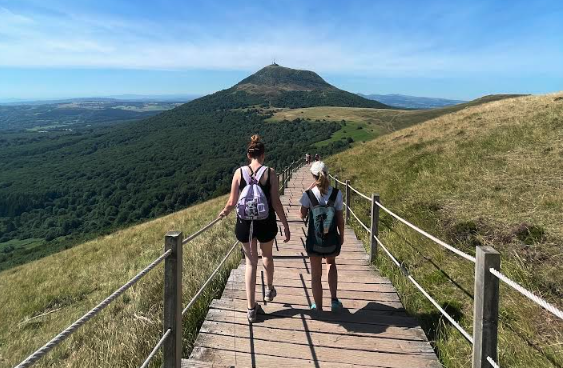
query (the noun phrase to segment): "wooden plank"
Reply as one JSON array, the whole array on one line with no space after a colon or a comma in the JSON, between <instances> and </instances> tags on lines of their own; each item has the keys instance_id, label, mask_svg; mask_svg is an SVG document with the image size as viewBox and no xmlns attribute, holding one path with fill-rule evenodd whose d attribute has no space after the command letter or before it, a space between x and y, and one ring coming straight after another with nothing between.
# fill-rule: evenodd
<instances>
[{"instance_id":1,"label":"wooden plank","mask_svg":"<svg viewBox=\"0 0 563 368\"><path fill-rule=\"evenodd\" d=\"M273 343L255 338L250 339L237 336L236 340L234 337L201 333L198 346L219 349L223 349L238 352L246 353L255 355L256 362L256 366L261 366L256 352L264 352L272 356L299 359L324 360L322 361L345 364L353 364L369 366L375 363L381 366L392 368L417 367L424 368L433 367L440 367L435 360L435 356L427 353L408 353L396 354L376 352L351 352L345 349L316 346L312 344L303 345L279 342Z\"/></svg>"},{"instance_id":2,"label":"wooden plank","mask_svg":"<svg viewBox=\"0 0 563 368\"><path fill-rule=\"evenodd\" d=\"M347 282L338 282L338 290L343 291L374 292L384 292L388 293L390 292L394 293L395 291L394 287L389 283L369 283ZM276 288L297 288L310 287L310 281L308 278L300 279L296 279L276 278L274 273L274 284ZM244 284L244 278L242 274L240 277L234 277L229 281L231 282ZM258 278L256 284L260 286L263 284Z\"/></svg>"},{"instance_id":3,"label":"wooden plank","mask_svg":"<svg viewBox=\"0 0 563 368\"><path fill-rule=\"evenodd\" d=\"M297 345L307 345L310 341L314 346L341 349L345 348L349 351L358 353L370 351L375 352L380 352L416 354L434 354L434 350L424 341L412 340L406 340L387 338L382 338L375 334L371 336L357 336L352 334L348 335L335 334L327 332L314 332L302 329L295 330L283 329L275 329L262 326L258 324L252 325L244 325L228 322L206 321L201 328L200 333L205 333L211 335L238 337L245 339L253 338L276 343L280 342L285 343L293 343Z\"/></svg>"},{"instance_id":4,"label":"wooden plank","mask_svg":"<svg viewBox=\"0 0 563 368\"><path fill-rule=\"evenodd\" d=\"M353 322L343 322L325 321L321 319L314 319L306 318L307 325L303 326L303 319L299 318L282 318L280 317L270 318L260 315L259 321L256 325L275 329L288 330L303 330L343 335L352 335L366 337L371 337L375 335L381 338L385 338L402 340L425 341L425 336L422 330L418 327L412 328L397 326L389 324L379 326ZM235 310L228 310L211 308L208 312L206 320L234 323L248 325L246 317L246 312L242 312Z\"/></svg>"},{"instance_id":5,"label":"wooden plank","mask_svg":"<svg viewBox=\"0 0 563 368\"><path fill-rule=\"evenodd\" d=\"M244 353L212 348L197 347L194 351L190 360L182 363L182 368L222 368L245 367L265 367L288 368L303 367L326 368L366 368L369 366L364 366L330 362L322 360L314 360L306 358L291 358L275 356L264 352L256 352L253 354ZM370 365L369 368L385 368L382 366L374 365Z\"/></svg>"},{"instance_id":6,"label":"wooden plank","mask_svg":"<svg viewBox=\"0 0 563 368\"><path fill-rule=\"evenodd\" d=\"M252 337L266 341L301 344L307 344L309 339L315 346L338 348L345 348L352 352L371 351L375 352L408 353L419 353L434 354L433 350L425 341L417 340L395 339L387 337L380 337L377 333L370 336L360 336L352 334L345 335L327 332L316 332L303 329L297 329L293 330L285 329L279 329L266 327L255 323L252 327ZM249 339L251 336L250 325L239 324L232 322L206 321L201 328L200 333L214 334Z\"/></svg>"},{"instance_id":7,"label":"wooden plank","mask_svg":"<svg viewBox=\"0 0 563 368\"><path fill-rule=\"evenodd\" d=\"M316 313L312 312L307 308L302 309L289 307L278 303L269 303L261 306L266 314L260 319L283 318L298 318L313 319L321 321L330 322L343 323L341 324L352 323L363 324L373 326L385 326L390 325L407 328L416 328L418 325L415 319L406 315L403 311L362 310L364 309L355 310L345 308L336 314L328 311ZM245 313L247 305L243 300L231 300L221 299L215 300L212 304L212 308L231 312L236 311ZM374 331L380 329L379 327L371 327ZM332 323L326 327L332 326ZM365 327L367 329L371 328Z\"/></svg>"},{"instance_id":8,"label":"wooden plank","mask_svg":"<svg viewBox=\"0 0 563 368\"><path fill-rule=\"evenodd\" d=\"M337 258L337 264L345 268L363 270L372 270L372 267L368 265L365 261L360 260L340 259ZM308 258L304 258L300 259L296 258L289 258L287 259L278 259L277 262L278 265L284 267L299 267L304 266L306 262L309 268L309 263Z\"/></svg>"},{"instance_id":9,"label":"wooden plank","mask_svg":"<svg viewBox=\"0 0 563 368\"><path fill-rule=\"evenodd\" d=\"M373 270L361 271L351 271L338 267L339 282L345 282L341 280L348 280L352 282L369 283L390 283L389 279L374 274ZM302 277L307 281L310 279L310 274L305 269L301 270L295 270L297 269L279 267L274 270L274 278L281 277L281 278L298 279ZM245 265L243 265L233 271L233 275L244 275L245 271ZM261 277L261 272L264 269L259 265L257 272L257 278ZM327 276L326 268L323 268L323 281Z\"/></svg>"},{"instance_id":10,"label":"wooden plank","mask_svg":"<svg viewBox=\"0 0 563 368\"><path fill-rule=\"evenodd\" d=\"M339 298L346 308L357 309L362 309L385 310L391 308L397 310L404 310L399 298L397 296L396 300L386 300L380 299L367 301L354 299ZM267 304L276 303L297 308L304 309L309 307L308 299L302 296L286 295L280 295L272 302L264 303L261 289L256 288L256 300L261 303ZM223 298L232 299L246 300L246 294L245 290L234 290L226 289L223 293ZM326 291L323 296L323 305L330 306L330 294Z\"/></svg>"},{"instance_id":11,"label":"wooden plank","mask_svg":"<svg viewBox=\"0 0 563 368\"><path fill-rule=\"evenodd\" d=\"M344 273L339 272L339 279L338 284L344 286L348 284L368 284L366 285L375 284L386 284L391 285L391 283L388 279L379 277L379 278L372 277L365 275L360 275ZM274 284L278 284L277 280L283 279L284 280L295 280L300 281L302 278L306 283L310 283L310 275L305 272L292 272L287 270L283 270L275 270L274 275ZM234 270L231 274L232 278L242 282L245 276L245 269L240 270ZM262 273L266 271L262 269L258 269L257 274L257 278L261 283ZM322 281L327 283L327 277L328 277L326 269L324 269L323 274Z\"/></svg>"},{"instance_id":12,"label":"wooden plank","mask_svg":"<svg viewBox=\"0 0 563 368\"><path fill-rule=\"evenodd\" d=\"M379 299L384 300L399 300L399 299L395 291L384 292L366 291L358 291L338 290L338 297L342 299L352 299L368 301ZM304 289L304 288L276 286L277 293L281 296L285 295L302 296L302 297L312 299L312 294L308 287ZM228 282L224 289L245 290L245 286L244 283ZM328 292L328 290L324 292Z\"/></svg>"}]
</instances>

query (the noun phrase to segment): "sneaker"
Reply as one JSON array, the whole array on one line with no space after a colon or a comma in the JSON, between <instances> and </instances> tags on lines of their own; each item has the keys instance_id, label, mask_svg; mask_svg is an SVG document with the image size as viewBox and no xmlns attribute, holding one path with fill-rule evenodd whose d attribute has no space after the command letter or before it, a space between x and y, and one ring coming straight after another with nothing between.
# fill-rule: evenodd
<instances>
[{"instance_id":1,"label":"sneaker","mask_svg":"<svg viewBox=\"0 0 563 368\"><path fill-rule=\"evenodd\" d=\"M257 318L257 314L262 312L261 308L259 304L256 304L254 308L250 309L247 309L247 318L250 324L255 322Z\"/></svg>"},{"instance_id":2,"label":"sneaker","mask_svg":"<svg viewBox=\"0 0 563 368\"><path fill-rule=\"evenodd\" d=\"M272 302L277 295L277 291L276 291L275 287L270 288L272 289L268 288L267 287L266 292L264 297L264 301L267 302Z\"/></svg>"},{"instance_id":3,"label":"sneaker","mask_svg":"<svg viewBox=\"0 0 563 368\"><path fill-rule=\"evenodd\" d=\"M336 312L340 311L343 307L343 304L337 299L333 300L332 299L331 306L331 310L332 312Z\"/></svg>"},{"instance_id":4,"label":"sneaker","mask_svg":"<svg viewBox=\"0 0 563 368\"><path fill-rule=\"evenodd\" d=\"M323 310L318 308L317 307L315 303L314 303L313 303L310 308L312 312L318 312Z\"/></svg>"}]
</instances>

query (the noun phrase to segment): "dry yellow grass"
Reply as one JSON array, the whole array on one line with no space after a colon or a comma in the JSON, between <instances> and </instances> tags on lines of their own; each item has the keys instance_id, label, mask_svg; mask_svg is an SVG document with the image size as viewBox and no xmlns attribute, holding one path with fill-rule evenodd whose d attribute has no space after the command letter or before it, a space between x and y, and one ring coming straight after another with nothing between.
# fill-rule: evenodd
<instances>
[{"instance_id":1,"label":"dry yellow grass","mask_svg":"<svg viewBox=\"0 0 563 368\"><path fill-rule=\"evenodd\" d=\"M111 293L162 253L164 245L164 234L170 230L181 230L186 235L194 232L213 219L224 205L225 196L176 213L97 239L31 263L0 273L0 367L9 367L15 365ZM36 364L37 367L138 367L159 339L162 331L163 266L161 264L121 297ZM184 305L212 271L234 240L232 219L220 223L184 248ZM197 325L205 313L209 301L224 280L228 269L218 279L198 305L184 319L184 350L188 352L194 339ZM233 255L230 267L238 263L237 255Z\"/></svg>"},{"instance_id":2,"label":"dry yellow grass","mask_svg":"<svg viewBox=\"0 0 563 368\"><path fill-rule=\"evenodd\" d=\"M379 192L383 203L408 219L469 253L479 244L491 245L502 253L502 272L562 308L563 282L561 243L563 238L563 92L549 95L520 97L467 108L379 138L328 159L329 168L341 178L351 179L352 184L364 193ZM473 268L471 264L430 242L384 215L381 238L424 286L459 319L467 331L472 329ZM563 323L503 285L501 291L500 366L521 367L561 367L563 363ZM427 332L434 341L443 363L448 367L467 367L470 360L470 347L454 329L442 321L436 311L393 267L382 253L377 265L394 280L409 311L419 315ZM366 220L369 213L368 206L355 198L353 204Z\"/></svg>"}]
</instances>

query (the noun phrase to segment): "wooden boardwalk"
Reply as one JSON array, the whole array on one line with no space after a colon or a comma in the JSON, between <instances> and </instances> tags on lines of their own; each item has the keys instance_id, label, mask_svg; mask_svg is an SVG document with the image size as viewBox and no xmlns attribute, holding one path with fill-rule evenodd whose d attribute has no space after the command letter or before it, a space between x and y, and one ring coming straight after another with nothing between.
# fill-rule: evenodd
<instances>
[{"instance_id":1,"label":"wooden boardwalk","mask_svg":"<svg viewBox=\"0 0 563 368\"><path fill-rule=\"evenodd\" d=\"M182 367L325 367L329 368L372 367L412 368L441 366L417 321L406 314L395 290L388 279L382 277L368 264L367 255L361 243L350 228L346 227L346 241L337 260L339 277L338 294L345 308L339 313L323 312L315 315L310 313L309 306L313 301L310 286L310 267L304 250L305 228L299 217L299 200L303 191L312 181L308 168L304 167L295 173L282 199L287 212L293 239L288 243L278 242L274 244L275 270L274 281L278 294L274 301L269 303L263 303L264 283L260 265L257 274L257 300L263 307L266 315L259 315L257 322L251 325L247 322L244 277L245 263L232 272L221 298L213 302L196 341L194 349L189 359L183 360ZM325 271L323 277L325 310L331 305Z\"/></svg>"}]
</instances>

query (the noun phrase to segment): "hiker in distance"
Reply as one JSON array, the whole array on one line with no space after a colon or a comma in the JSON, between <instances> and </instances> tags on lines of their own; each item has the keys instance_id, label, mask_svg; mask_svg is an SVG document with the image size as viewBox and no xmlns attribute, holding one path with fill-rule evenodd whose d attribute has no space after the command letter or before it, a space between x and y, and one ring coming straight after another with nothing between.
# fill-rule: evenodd
<instances>
[{"instance_id":1,"label":"hiker in distance","mask_svg":"<svg viewBox=\"0 0 563 368\"><path fill-rule=\"evenodd\" d=\"M276 290L273 285L274 267L272 252L272 246L278 231L276 220L276 213L284 228L285 242L290 241L290 230L278 192L279 184L275 170L264 165L265 153L265 146L258 135L253 135L247 149L247 154L250 164L235 171L232 181L230 196L225 207L218 216L225 217L236 207L237 217L235 229L236 238L242 243L246 261L245 280L248 309L247 317L249 322L255 322L257 313L261 312L261 308L255 299L256 276L258 260L257 242L260 243L263 265L266 271L267 286L264 301L268 302L273 300L276 295Z\"/></svg>"},{"instance_id":2,"label":"hiker in distance","mask_svg":"<svg viewBox=\"0 0 563 368\"><path fill-rule=\"evenodd\" d=\"M328 281L331 298L331 309L334 313L342 308L342 304L337 297L337 291L338 277L336 259L340 252L344 239L344 225L342 193L329 185L328 170L323 161L315 161L312 165L310 170L315 181L311 188L304 192L300 201L301 205L300 214L304 221L308 216L308 228L306 244L306 250L310 259L311 269L311 284L314 302L311 306L312 311L323 311L323 289L321 281L323 268L323 259L325 259L328 276Z\"/></svg>"}]
</instances>

